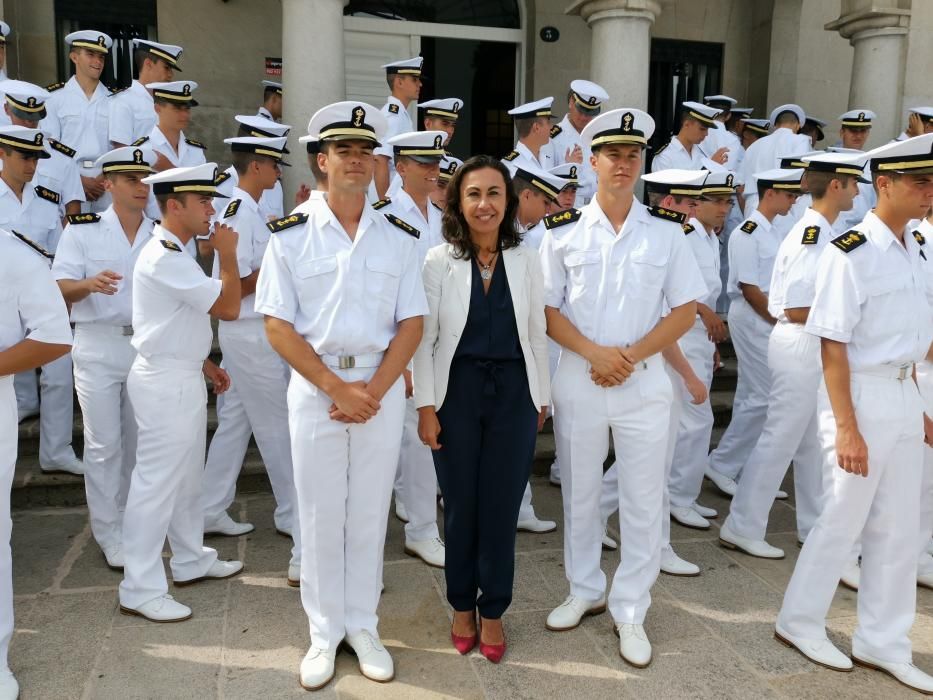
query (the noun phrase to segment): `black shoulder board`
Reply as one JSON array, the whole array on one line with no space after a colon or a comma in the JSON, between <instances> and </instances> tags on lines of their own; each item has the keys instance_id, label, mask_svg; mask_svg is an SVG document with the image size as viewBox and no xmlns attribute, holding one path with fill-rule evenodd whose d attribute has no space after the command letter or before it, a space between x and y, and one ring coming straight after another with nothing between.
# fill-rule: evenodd
<instances>
[{"instance_id":1,"label":"black shoulder board","mask_svg":"<svg viewBox=\"0 0 933 700\"><path fill-rule=\"evenodd\" d=\"M695 231L695 227L688 223L684 223L682 228L685 234L686 236L694 231Z\"/></svg>"},{"instance_id":2,"label":"black shoulder board","mask_svg":"<svg viewBox=\"0 0 933 700\"><path fill-rule=\"evenodd\" d=\"M549 230L577 221L582 215L580 210L573 208L549 215L544 218L545 229Z\"/></svg>"},{"instance_id":3,"label":"black shoulder board","mask_svg":"<svg viewBox=\"0 0 933 700\"><path fill-rule=\"evenodd\" d=\"M308 219L308 214L302 213L293 214L267 223L267 227L272 233L276 233L297 225L305 223Z\"/></svg>"},{"instance_id":4,"label":"black shoulder board","mask_svg":"<svg viewBox=\"0 0 933 700\"><path fill-rule=\"evenodd\" d=\"M52 149L57 151L69 157L69 158L73 158L76 154L76 150L71 148L60 142L56 140L52 139L47 139Z\"/></svg>"},{"instance_id":5,"label":"black shoulder board","mask_svg":"<svg viewBox=\"0 0 933 700\"><path fill-rule=\"evenodd\" d=\"M110 92L109 96L113 96L121 93L128 89L128 87L125 87L121 88L109 88Z\"/></svg>"},{"instance_id":6,"label":"black shoulder board","mask_svg":"<svg viewBox=\"0 0 933 700\"><path fill-rule=\"evenodd\" d=\"M137 146L141 145L146 142L150 139L150 136L144 136L134 141L131 145L133 146Z\"/></svg>"},{"instance_id":7,"label":"black shoulder board","mask_svg":"<svg viewBox=\"0 0 933 700\"><path fill-rule=\"evenodd\" d=\"M385 207L391 203L391 199L387 197L382 199L381 199L372 204L373 209L378 210Z\"/></svg>"},{"instance_id":8,"label":"black shoulder board","mask_svg":"<svg viewBox=\"0 0 933 700\"><path fill-rule=\"evenodd\" d=\"M169 250L177 252L181 252L182 248L172 241L165 239L159 239L163 247Z\"/></svg>"},{"instance_id":9,"label":"black shoulder board","mask_svg":"<svg viewBox=\"0 0 933 700\"><path fill-rule=\"evenodd\" d=\"M501 159L507 161L511 161L517 158L519 155L518 151L513 150Z\"/></svg>"},{"instance_id":10,"label":"black shoulder board","mask_svg":"<svg viewBox=\"0 0 933 700\"><path fill-rule=\"evenodd\" d=\"M851 230L832 240L832 244L847 254L867 241L867 237L863 234L856 230Z\"/></svg>"},{"instance_id":11,"label":"black shoulder board","mask_svg":"<svg viewBox=\"0 0 933 700\"><path fill-rule=\"evenodd\" d=\"M65 86L65 82L58 82L45 86L45 90L49 92L53 92L62 88Z\"/></svg>"},{"instance_id":12,"label":"black shoulder board","mask_svg":"<svg viewBox=\"0 0 933 700\"><path fill-rule=\"evenodd\" d=\"M652 216L682 225L686 222L686 215L682 213L661 207L649 207L648 211Z\"/></svg>"},{"instance_id":13,"label":"black shoulder board","mask_svg":"<svg viewBox=\"0 0 933 700\"><path fill-rule=\"evenodd\" d=\"M388 105L388 111L393 114L398 114L399 112L399 106L393 103Z\"/></svg>"},{"instance_id":14,"label":"black shoulder board","mask_svg":"<svg viewBox=\"0 0 933 700\"><path fill-rule=\"evenodd\" d=\"M551 127L550 132L550 138L554 138L562 132L562 128L556 124Z\"/></svg>"},{"instance_id":15,"label":"black shoulder board","mask_svg":"<svg viewBox=\"0 0 933 700\"><path fill-rule=\"evenodd\" d=\"M196 140L185 137L185 142L191 146L206 150L206 145Z\"/></svg>"},{"instance_id":16,"label":"black shoulder board","mask_svg":"<svg viewBox=\"0 0 933 700\"><path fill-rule=\"evenodd\" d=\"M429 200L434 207L440 211L444 211L443 207L438 206L436 202L433 201L435 200Z\"/></svg>"},{"instance_id":17,"label":"black shoulder board","mask_svg":"<svg viewBox=\"0 0 933 700\"><path fill-rule=\"evenodd\" d=\"M13 235L41 255L50 260L54 260L54 255L41 246L25 236L15 231L12 231Z\"/></svg>"},{"instance_id":18,"label":"black shoulder board","mask_svg":"<svg viewBox=\"0 0 933 700\"><path fill-rule=\"evenodd\" d=\"M659 147L654 153L654 157L658 155L671 144L669 140L668 142Z\"/></svg>"},{"instance_id":19,"label":"black shoulder board","mask_svg":"<svg viewBox=\"0 0 933 700\"><path fill-rule=\"evenodd\" d=\"M744 232L750 234L756 230L758 226L757 222L750 220L746 220L739 229Z\"/></svg>"},{"instance_id":20,"label":"black shoulder board","mask_svg":"<svg viewBox=\"0 0 933 700\"><path fill-rule=\"evenodd\" d=\"M914 230L913 235L915 239L920 246L925 245L925 238L922 233L918 230Z\"/></svg>"},{"instance_id":21,"label":"black shoulder board","mask_svg":"<svg viewBox=\"0 0 933 700\"><path fill-rule=\"evenodd\" d=\"M60 194L39 185L34 188L38 197L59 205L61 197Z\"/></svg>"},{"instance_id":22,"label":"black shoulder board","mask_svg":"<svg viewBox=\"0 0 933 700\"><path fill-rule=\"evenodd\" d=\"M388 221L403 231L417 239L420 238L420 232L416 229L401 219L391 214L384 214L384 215Z\"/></svg>"},{"instance_id":23,"label":"black shoulder board","mask_svg":"<svg viewBox=\"0 0 933 700\"><path fill-rule=\"evenodd\" d=\"M805 228L801 243L804 245L812 245L817 243L819 238L820 228L819 226L813 225Z\"/></svg>"},{"instance_id":24,"label":"black shoulder board","mask_svg":"<svg viewBox=\"0 0 933 700\"><path fill-rule=\"evenodd\" d=\"M98 214L90 213L70 215L66 216L69 224L77 225L81 224L94 223L99 222L101 218Z\"/></svg>"},{"instance_id":25,"label":"black shoulder board","mask_svg":"<svg viewBox=\"0 0 933 700\"><path fill-rule=\"evenodd\" d=\"M216 176L214 182L215 186L218 186L222 184L233 176L227 171L223 171Z\"/></svg>"},{"instance_id":26,"label":"black shoulder board","mask_svg":"<svg viewBox=\"0 0 933 700\"><path fill-rule=\"evenodd\" d=\"M224 219L232 217L236 214L242 200L240 199L232 199L229 203L223 215Z\"/></svg>"}]
</instances>

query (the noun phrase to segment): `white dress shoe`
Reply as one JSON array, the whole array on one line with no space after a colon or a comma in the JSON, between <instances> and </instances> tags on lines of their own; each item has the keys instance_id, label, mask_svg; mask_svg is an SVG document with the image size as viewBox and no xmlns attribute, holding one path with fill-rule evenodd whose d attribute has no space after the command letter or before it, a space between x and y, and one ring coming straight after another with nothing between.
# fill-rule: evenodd
<instances>
[{"instance_id":1,"label":"white dress shoe","mask_svg":"<svg viewBox=\"0 0 933 700\"><path fill-rule=\"evenodd\" d=\"M814 640L797 638L787 633L776 625L774 635L776 639L787 646L795 649L805 657L815 663L829 669L843 672L852 671L852 660L837 648L827 639Z\"/></svg>"},{"instance_id":2,"label":"white dress shoe","mask_svg":"<svg viewBox=\"0 0 933 700\"><path fill-rule=\"evenodd\" d=\"M778 490L775 495L775 500L787 500L789 496L788 497L788 493L782 490Z\"/></svg>"},{"instance_id":3,"label":"white dress shoe","mask_svg":"<svg viewBox=\"0 0 933 700\"><path fill-rule=\"evenodd\" d=\"M17 681L10 670L7 669L0 672L0 700L16 700L19 696L19 686Z\"/></svg>"},{"instance_id":4,"label":"white dress shoe","mask_svg":"<svg viewBox=\"0 0 933 700\"><path fill-rule=\"evenodd\" d=\"M710 527L710 522L700 515L691 507L681 507L672 505L670 508L670 517L683 526L694 529L703 530L708 530Z\"/></svg>"},{"instance_id":5,"label":"white dress shoe","mask_svg":"<svg viewBox=\"0 0 933 700\"><path fill-rule=\"evenodd\" d=\"M103 554L105 558L108 567L114 570L122 571L124 567L124 559L121 545L117 544L118 545L113 545L103 550Z\"/></svg>"},{"instance_id":6,"label":"white dress shoe","mask_svg":"<svg viewBox=\"0 0 933 700\"><path fill-rule=\"evenodd\" d=\"M407 555L419 558L428 565L437 568L444 568L445 564L445 545L439 538L417 541L411 541L406 538L404 550Z\"/></svg>"},{"instance_id":7,"label":"white dress shoe","mask_svg":"<svg viewBox=\"0 0 933 700\"><path fill-rule=\"evenodd\" d=\"M865 654L856 657L853 653L852 659L857 665L887 673L902 684L927 695L933 695L933 677L919 669L911 663L897 663L887 662Z\"/></svg>"},{"instance_id":8,"label":"white dress shoe","mask_svg":"<svg viewBox=\"0 0 933 700\"><path fill-rule=\"evenodd\" d=\"M521 531L535 533L548 533L557 530L557 523L549 520L541 520L535 516L528 519L518 521L516 530Z\"/></svg>"},{"instance_id":9,"label":"white dress shoe","mask_svg":"<svg viewBox=\"0 0 933 700\"><path fill-rule=\"evenodd\" d=\"M547 617L546 626L549 631L564 631L576 628L585 616L597 615L606 611L606 602L605 595L596 601L589 601L570 594L564 602L552 611Z\"/></svg>"},{"instance_id":10,"label":"white dress shoe","mask_svg":"<svg viewBox=\"0 0 933 700\"><path fill-rule=\"evenodd\" d=\"M395 502L395 517L403 523L409 523L409 517L407 513L407 510L402 502L396 497Z\"/></svg>"},{"instance_id":11,"label":"white dress shoe","mask_svg":"<svg viewBox=\"0 0 933 700\"><path fill-rule=\"evenodd\" d=\"M917 578L917 585L921 587L929 589L933 589L933 572L927 573L918 573Z\"/></svg>"},{"instance_id":12,"label":"white dress shoe","mask_svg":"<svg viewBox=\"0 0 933 700\"><path fill-rule=\"evenodd\" d=\"M704 506L696 502L694 502L691 506L693 510L703 517L708 519L717 518L718 516L718 510Z\"/></svg>"},{"instance_id":13,"label":"white dress shoe","mask_svg":"<svg viewBox=\"0 0 933 700\"><path fill-rule=\"evenodd\" d=\"M705 477L711 481L722 493L731 497L735 495L737 488L737 484L735 480L725 475L720 473L711 467L707 467L704 473Z\"/></svg>"},{"instance_id":14,"label":"white dress shoe","mask_svg":"<svg viewBox=\"0 0 933 700\"><path fill-rule=\"evenodd\" d=\"M860 567L858 561L847 564L844 568L839 581L846 587L854 591L858 591L860 582Z\"/></svg>"},{"instance_id":15,"label":"white dress shoe","mask_svg":"<svg viewBox=\"0 0 933 700\"><path fill-rule=\"evenodd\" d=\"M120 609L121 613L129 615L135 615L154 622L178 622L189 619L193 614L189 607L175 601L171 595L165 594L134 608L130 608L121 604Z\"/></svg>"},{"instance_id":16,"label":"white dress shoe","mask_svg":"<svg viewBox=\"0 0 933 700\"><path fill-rule=\"evenodd\" d=\"M75 457L63 464L49 465L44 465L40 463L40 470L45 474L68 474L78 476L83 476L85 472L83 461Z\"/></svg>"},{"instance_id":17,"label":"white dress shoe","mask_svg":"<svg viewBox=\"0 0 933 700\"><path fill-rule=\"evenodd\" d=\"M602 549L605 551L616 551L618 548L618 544L613 538L609 536L607 531L608 530L604 529L602 537Z\"/></svg>"},{"instance_id":18,"label":"white dress shoe","mask_svg":"<svg viewBox=\"0 0 933 700\"><path fill-rule=\"evenodd\" d=\"M255 529L253 524L247 523L240 523L233 520L228 513L224 512L218 516L210 519L205 518L204 527L204 535L240 536L251 532Z\"/></svg>"},{"instance_id":19,"label":"white dress shoe","mask_svg":"<svg viewBox=\"0 0 933 700\"><path fill-rule=\"evenodd\" d=\"M287 585L294 588L300 587L300 576L301 568L300 563L296 564L290 563L288 568L287 579Z\"/></svg>"},{"instance_id":20,"label":"white dress shoe","mask_svg":"<svg viewBox=\"0 0 933 700\"><path fill-rule=\"evenodd\" d=\"M313 646L308 651L300 664L299 683L306 690L317 690L328 684L334 677L335 658L337 652L336 648L326 651Z\"/></svg>"},{"instance_id":21,"label":"white dress shoe","mask_svg":"<svg viewBox=\"0 0 933 700\"><path fill-rule=\"evenodd\" d=\"M215 560L208 570L202 576L191 579L183 580L179 580L175 579L173 582L175 586L187 586L202 581L212 579L225 579L236 575L243 571L244 566L241 561L233 560L226 561L220 560Z\"/></svg>"},{"instance_id":22,"label":"white dress shoe","mask_svg":"<svg viewBox=\"0 0 933 700\"><path fill-rule=\"evenodd\" d=\"M783 559L785 555L784 550L772 546L763 540L755 540L737 535L728 526L728 521L720 528L719 541L721 545L729 549L738 550L755 557L770 559Z\"/></svg>"},{"instance_id":23,"label":"white dress shoe","mask_svg":"<svg viewBox=\"0 0 933 700\"><path fill-rule=\"evenodd\" d=\"M384 683L394 679L394 664L391 656L381 643L379 637L367 631L363 631L358 633L346 636L345 642L352 650L358 659L359 667L362 675L371 680Z\"/></svg>"},{"instance_id":24,"label":"white dress shoe","mask_svg":"<svg viewBox=\"0 0 933 700\"><path fill-rule=\"evenodd\" d=\"M698 566L679 557L670 546L661 549L661 556L660 569L662 573L675 576L692 577L700 575L700 570Z\"/></svg>"},{"instance_id":25,"label":"white dress shoe","mask_svg":"<svg viewBox=\"0 0 933 700\"><path fill-rule=\"evenodd\" d=\"M615 631L620 641L620 656L631 665L637 668L645 668L650 664L652 657L652 648L644 630L643 624L616 624Z\"/></svg>"}]
</instances>

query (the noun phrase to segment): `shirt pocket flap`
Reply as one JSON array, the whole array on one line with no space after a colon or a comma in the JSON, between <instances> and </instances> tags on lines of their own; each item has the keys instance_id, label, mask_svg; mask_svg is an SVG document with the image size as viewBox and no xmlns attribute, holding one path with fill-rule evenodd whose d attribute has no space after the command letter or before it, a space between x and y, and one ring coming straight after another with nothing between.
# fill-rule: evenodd
<instances>
[{"instance_id":1,"label":"shirt pocket flap","mask_svg":"<svg viewBox=\"0 0 933 700\"><path fill-rule=\"evenodd\" d=\"M336 256L328 256L326 257L316 258L299 264L296 268L296 276L303 279L331 272L337 269L337 260Z\"/></svg>"},{"instance_id":2,"label":"shirt pocket flap","mask_svg":"<svg viewBox=\"0 0 933 700\"><path fill-rule=\"evenodd\" d=\"M565 258L565 264L569 267L599 263L601 255L599 250L582 250L568 253Z\"/></svg>"},{"instance_id":3,"label":"shirt pocket flap","mask_svg":"<svg viewBox=\"0 0 933 700\"><path fill-rule=\"evenodd\" d=\"M906 287L911 283L910 275L895 274L897 273L880 275L867 280L866 287L866 292L868 296L882 296Z\"/></svg>"},{"instance_id":4,"label":"shirt pocket flap","mask_svg":"<svg viewBox=\"0 0 933 700\"><path fill-rule=\"evenodd\" d=\"M367 257L365 262L367 270L378 272L384 274L390 275L394 277L399 277L401 273L398 263L386 257Z\"/></svg>"}]
</instances>

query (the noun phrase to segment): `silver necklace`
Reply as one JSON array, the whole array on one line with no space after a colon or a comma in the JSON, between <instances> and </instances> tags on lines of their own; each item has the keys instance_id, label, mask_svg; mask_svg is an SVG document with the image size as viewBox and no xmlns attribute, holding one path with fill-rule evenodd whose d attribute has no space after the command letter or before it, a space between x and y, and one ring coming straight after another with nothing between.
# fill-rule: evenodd
<instances>
[{"instance_id":1,"label":"silver necklace","mask_svg":"<svg viewBox=\"0 0 933 700\"><path fill-rule=\"evenodd\" d=\"M481 268L481 278L487 281L491 279L492 275L492 266L497 256L498 252L495 252L491 257L488 264L483 263L477 256L477 261Z\"/></svg>"}]
</instances>

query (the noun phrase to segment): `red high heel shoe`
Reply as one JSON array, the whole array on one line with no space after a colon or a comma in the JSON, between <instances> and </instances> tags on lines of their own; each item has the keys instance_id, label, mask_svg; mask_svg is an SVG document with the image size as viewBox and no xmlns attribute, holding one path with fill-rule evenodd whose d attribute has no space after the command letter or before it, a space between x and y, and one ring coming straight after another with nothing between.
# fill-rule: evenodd
<instances>
[{"instance_id":1,"label":"red high heel shoe","mask_svg":"<svg viewBox=\"0 0 933 700\"><path fill-rule=\"evenodd\" d=\"M479 631L480 633L479 646L481 654L491 662L497 664L500 662L506 651L506 643L503 636L503 642L500 644L488 644L483 642L481 637L482 631L482 618L480 617Z\"/></svg>"},{"instance_id":2,"label":"red high heel shoe","mask_svg":"<svg viewBox=\"0 0 933 700\"><path fill-rule=\"evenodd\" d=\"M471 652L476 645L478 640L478 635L475 631L471 636L464 636L456 635L453 631L453 626L452 624L450 636L454 647L461 655L465 655Z\"/></svg>"}]
</instances>

